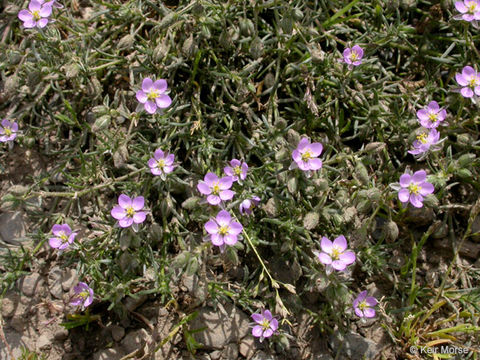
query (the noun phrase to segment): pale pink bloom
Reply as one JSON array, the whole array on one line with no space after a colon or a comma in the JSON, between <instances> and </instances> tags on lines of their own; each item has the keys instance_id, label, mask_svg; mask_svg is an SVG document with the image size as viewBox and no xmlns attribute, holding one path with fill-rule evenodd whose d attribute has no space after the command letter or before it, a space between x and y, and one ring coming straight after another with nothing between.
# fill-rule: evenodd
<instances>
[{"instance_id":1,"label":"pale pink bloom","mask_svg":"<svg viewBox=\"0 0 480 360\"><path fill-rule=\"evenodd\" d=\"M255 322L252 329L252 335L259 338L260 342L267 338L271 336L277 331L278 327L278 319L274 318L269 310L265 310L260 313L256 313L251 315L252 318Z\"/></svg>"},{"instance_id":2,"label":"pale pink bloom","mask_svg":"<svg viewBox=\"0 0 480 360\"><path fill-rule=\"evenodd\" d=\"M48 18L52 12L52 3L44 3L36 0L32 0L29 4L28 9L21 10L18 14L18 18L22 21L25 28L34 28L32 27L44 28L49 22Z\"/></svg>"},{"instance_id":3,"label":"pale pink bloom","mask_svg":"<svg viewBox=\"0 0 480 360\"><path fill-rule=\"evenodd\" d=\"M355 262L356 258L354 251L347 251L348 244L345 238L342 234L332 242L327 237L322 237L321 244L322 252L314 251L320 261L327 266L327 272L330 272L332 268L336 270L341 271L345 270L347 266Z\"/></svg>"},{"instance_id":4,"label":"pale pink bloom","mask_svg":"<svg viewBox=\"0 0 480 360\"><path fill-rule=\"evenodd\" d=\"M417 111L417 116L418 120L423 127L428 128L435 128L439 126L441 122L445 120L447 114L445 109L440 108L438 103L435 101L431 101L425 109L421 109Z\"/></svg>"},{"instance_id":5,"label":"pale pink bloom","mask_svg":"<svg viewBox=\"0 0 480 360\"><path fill-rule=\"evenodd\" d=\"M142 85L142 89L136 92L136 96L137 100L142 104L143 104L145 109L148 113L153 114L157 112L157 108L162 109L166 108L170 106L172 102L171 98L166 94L167 90L167 84L166 80L162 79L155 81L147 77L143 80Z\"/></svg>"},{"instance_id":6,"label":"pale pink bloom","mask_svg":"<svg viewBox=\"0 0 480 360\"><path fill-rule=\"evenodd\" d=\"M374 308L378 303L377 299L371 296L367 296L367 290L363 290L353 302L353 307L356 315L362 318L371 318L375 317L375 310Z\"/></svg>"}]
</instances>

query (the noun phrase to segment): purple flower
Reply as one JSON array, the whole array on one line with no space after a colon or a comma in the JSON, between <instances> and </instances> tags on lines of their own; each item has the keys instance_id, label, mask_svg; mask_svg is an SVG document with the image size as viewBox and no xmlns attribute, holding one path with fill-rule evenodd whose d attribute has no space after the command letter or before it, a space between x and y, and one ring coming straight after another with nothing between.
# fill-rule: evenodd
<instances>
[{"instance_id":1,"label":"purple flower","mask_svg":"<svg viewBox=\"0 0 480 360\"><path fill-rule=\"evenodd\" d=\"M343 60L347 65L348 63L348 68L351 70L355 66L357 66L361 64L364 53L363 49L358 45L356 45L351 48L346 48L343 52Z\"/></svg>"},{"instance_id":2,"label":"purple flower","mask_svg":"<svg viewBox=\"0 0 480 360\"><path fill-rule=\"evenodd\" d=\"M239 207L239 210L242 215L251 215L252 213L253 208L254 208L260 203L261 199L257 196L254 196L250 199L243 200Z\"/></svg>"},{"instance_id":3,"label":"purple flower","mask_svg":"<svg viewBox=\"0 0 480 360\"><path fill-rule=\"evenodd\" d=\"M366 317L367 318L373 318L375 315L375 310L372 308L377 305L378 302L376 298L367 295L367 290L363 290L353 302L353 307L356 315L362 318Z\"/></svg>"},{"instance_id":4,"label":"purple flower","mask_svg":"<svg viewBox=\"0 0 480 360\"><path fill-rule=\"evenodd\" d=\"M304 171L308 172L317 170L322 167L322 161L318 157L321 153L323 151L323 147L321 143L312 143L306 138L302 138L299 143L296 149L292 153L292 157L294 161L290 166L290 169L299 168Z\"/></svg>"},{"instance_id":5,"label":"purple flower","mask_svg":"<svg viewBox=\"0 0 480 360\"><path fill-rule=\"evenodd\" d=\"M464 20L472 23L476 27L478 27L477 20L480 20L480 1L476 0L467 0L463 1L459 1L455 2L455 8L461 13L454 16L454 19L459 20Z\"/></svg>"},{"instance_id":6,"label":"purple flower","mask_svg":"<svg viewBox=\"0 0 480 360\"><path fill-rule=\"evenodd\" d=\"M73 232L68 224L59 225L61 224L55 224L52 228L53 237L49 239L49 243L52 248L56 248L60 250L66 249L69 245L73 243L77 234L77 233Z\"/></svg>"},{"instance_id":7,"label":"purple flower","mask_svg":"<svg viewBox=\"0 0 480 360\"><path fill-rule=\"evenodd\" d=\"M226 166L224 169L225 174L232 177L233 181L244 180L246 177L248 169L248 165L244 162L242 162L236 159L234 159L230 161L230 166Z\"/></svg>"},{"instance_id":8,"label":"purple flower","mask_svg":"<svg viewBox=\"0 0 480 360\"><path fill-rule=\"evenodd\" d=\"M48 23L48 18L52 12L52 2L44 3L36 0L32 0L29 4L28 9L21 10L18 14L19 19L24 22L23 25L26 28L32 28L36 26L39 28L44 28Z\"/></svg>"},{"instance_id":9,"label":"purple flower","mask_svg":"<svg viewBox=\"0 0 480 360\"><path fill-rule=\"evenodd\" d=\"M161 149L157 149L154 154L153 158L149 159L148 164L153 175L160 175L164 181L166 174L171 173L174 169L177 166L173 164L174 160L174 155L167 152L163 152Z\"/></svg>"},{"instance_id":10,"label":"purple flower","mask_svg":"<svg viewBox=\"0 0 480 360\"><path fill-rule=\"evenodd\" d=\"M111 211L111 215L118 220L119 227L125 228L135 224L143 223L146 218L146 213L142 210L144 206L144 197L140 196L133 199L133 200L129 197L127 195L121 194L118 199L119 205L115 206Z\"/></svg>"},{"instance_id":11,"label":"purple flower","mask_svg":"<svg viewBox=\"0 0 480 360\"><path fill-rule=\"evenodd\" d=\"M436 151L440 149L440 145L443 140L439 140L441 134L435 129L431 129L428 134L424 131L417 135L416 139L413 143L414 149L407 152L416 156L418 161L424 159L429 151Z\"/></svg>"},{"instance_id":12,"label":"purple flower","mask_svg":"<svg viewBox=\"0 0 480 360\"><path fill-rule=\"evenodd\" d=\"M426 109L422 109L417 111L417 117L419 121L422 126L429 129L431 128L435 128L439 126L441 122L445 120L447 114L445 109L441 109L436 101L431 101L428 105Z\"/></svg>"},{"instance_id":13,"label":"purple flower","mask_svg":"<svg viewBox=\"0 0 480 360\"><path fill-rule=\"evenodd\" d=\"M0 126L0 142L7 142L12 141L16 138L18 130L18 124L15 122L11 122L7 119L3 119Z\"/></svg>"},{"instance_id":14,"label":"purple flower","mask_svg":"<svg viewBox=\"0 0 480 360\"><path fill-rule=\"evenodd\" d=\"M323 264L327 265L327 272L330 272L332 268L336 270L341 271L345 270L347 266L351 264L355 261L356 257L353 251L346 251L347 247L347 242L344 236L342 235L334 239L333 243L327 237L322 237L321 246L322 252L314 251L318 258Z\"/></svg>"},{"instance_id":15,"label":"purple flower","mask_svg":"<svg viewBox=\"0 0 480 360\"><path fill-rule=\"evenodd\" d=\"M259 337L260 342L274 334L278 328L278 319L274 318L269 310L262 310L261 313L256 313L250 316L255 321L254 325L252 329L252 335L255 337Z\"/></svg>"},{"instance_id":16,"label":"purple flower","mask_svg":"<svg viewBox=\"0 0 480 360\"><path fill-rule=\"evenodd\" d=\"M144 104L144 108L148 113L153 114L157 111L157 107L161 109L167 108L171 105L172 101L170 97L166 94L167 88L167 84L166 80L162 79L155 81L149 78L145 78L142 83L142 89L136 92L136 96L137 100L142 104Z\"/></svg>"},{"instance_id":17,"label":"purple flower","mask_svg":"<svg viewBox=\"0 0 480 360\"><path fill-rule=\"evenodd\" d=\"M46 5L52 6L59 9L61 9L65 7L59 3L55 0L53 0L49 1L45 3L45 1L46 0L37 0L40 4L44 4Z\"/></svg>"},{"instance_id":18,"label":"purple flower","mask_svg":"<svg viewBox=\"0 0 480 360\"><path fill-rule=\"evenodd\" d=\"M475 95L480 96L480 77L478 73L470 66L465 66L463 69L461 74L457 73L455 76L457 82L462 87L460 91L463 97L467 98L471 98Z\"/></svg>"},{"instance_id":19,"label":"purple flower","mask_svg":"<svg viewBox=\"0 0 480 360\"><path fill-rule=\"evenodd\" d=\"M405 204L409 202L415 207L419 208L423 207L423 197L434 192L434 186L430 183L426 181L426 173L424 170L420 170L411 175L407 173L401 175L399 184L400 188L398 195L400 201Z\"/></svg>"},{"instance_id":20,"label":"purple flower","mask_svg":"<svg viewBox=\"0 0 480 360\"><path fill-rule=\"evenodd\" d=\"M241 224L237 222L232 220L231 215L225 210L221 210L217 215L215 219L211 219L203 226L209 235L207 236L206 240L211 241L214 246L219 246L221 251L223 251L226 245L234 245L238 240L238 235L242 232L243 228Z\"/></svg>"},{"instance_id":21,"label":"purple flower","mask_svg":"<svg viewBox=\"0 0 480 360\"><path fill-rule=\"evenodd\" d=\"M207 195L207 202L212 205L218 205L222 201L231 200L236 192L229 190L233 183L233 179L230 175L219 179L217 175L211 172L205 174L204 181L199 181L197 188L203 195Z\"/></svg>"},{"instance_id":22,"label":"purple flower","mask_svg":"<svg viewBox=\"0 0 480 360\"><path fill-rule=\"evenodd\" d=\"M79 282L77 286L74 287L74 294L70 302L71 305L75 306L82 305L82 308L85 308L92 304L93 300L94 294L93 290L85 283L83 282Z\"/></svg>"}]
</instances>

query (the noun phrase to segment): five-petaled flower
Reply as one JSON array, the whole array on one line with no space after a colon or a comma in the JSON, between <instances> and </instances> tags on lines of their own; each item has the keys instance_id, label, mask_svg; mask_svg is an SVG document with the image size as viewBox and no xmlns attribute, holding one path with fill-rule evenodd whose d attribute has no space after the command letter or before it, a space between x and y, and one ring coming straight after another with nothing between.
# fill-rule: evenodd
<instances>
[{"instance_id":1,"label":"five-petaled flower","mask_svg":"<svg viewBox=\"0 0 480 360\"><path fill-rule=\"evenodd\" d=\"M348 63L348 68L351 70L355 66L357 66L361 64L364 53L363 49L358 45L356 45L351 48L346 48L343 52L343 60L347 65Z\"/></svg>"},{"instance_id":2,"label":"five-petaled flower","mask_svg":"<svg viewBox=\"0 0 480 360\"><path fill-rule=\"evenodd\" d=\"M0 126L0 142L11 142L16 138L18 130L18 124L15 122L11 122L7 119L3 119Z\"/></svg>"},{"instance_id":3,"label":"five-petaled flower","mask_svg":"<svg viewBox=\"0 0 480 360\"><path fill-rule=\"evenodd\" d=\"M478 27L477 21L480 20L480 1L476 0L466 0L460 1L455 2L455 8L461 13L454 16L454 19L459 20L464 20L472 23L473 27Z\"/></svg>"},{"instance_id":4,"label":"five-petaled flower","mask_svg":"<svg viewBox=\"0 0 480 360\"><path fill-rule=\"evenodd\" d=\"M145 109L148 113L153 114L157 111L157 106L160 110L170 106L172 102L171 98L166 94L167 88L167 84L166 80L162 79L155 81L149 78L145 78L142 83L142 89L137 91L136 96L137 100L142 104L143 104Z\"/></svg>"},{"instance_id":5,"label":"five-petaled flower","mask_svg":"<svg viewBox=\"0 0 480 360\"><path fill-rule=\"evenodd\" d=\"M148 165L152 174L161 176L162 179L165 180L167 174L172 172L176 166L174 163L174 158L175 158L174 154L170 154L161 150L162 149L157 149L154 154L154 157L149 159Z\"/></svg>"},{"instance_id":6,"label":"five-petaled flower","mask_svg":"<svg viewBox=\"0 0 480 360\"><path fill-rule=\"evenodd\" d=\"M301 170L306 171L308 176L311 171L319 170L322 166L322 160L317 157L323 152L323 147L321 143L312 143L306 138L302 138L299 143L296 149L292 153L292 157L294 161L290 166L289 170L290 169L300 168Z\"/></svg>"},{"instance_id":7,"label":"five-petaled flower","mask_svg":"<svg viewBox=\"0 0 480 360\"><path fill-rule=\"evenodd\" d=\"M398 193L399 200L406 205L409 201L414 207L420 208L423 207L423 202L424 196L428 195L434 192L434 186L430 183L426 181L426 172L423 170L419 170L412 175L408 173L401 175L399 183L400 189Z\"/></svg>"},{"instance_id":8,"label":"five-petaled flower","mask_svg":"<svg viewBox=\"0 0 480 360\"><path fill-rule=\"evenodd\" d=\"M54 236L49 239L49 243L52 248L56 248L62 250L66 249L69 245L73 243L77 234L77 233L73 232L68 224L55 224L52 228L52 232Z\"/></svg>"},{"instance_id":9,"label":"five-petaled flower","mask_svg":"<svg viewBox=\"0 0 480 360\"><path fill-rule=\"evenodd\" d=\"M121 194L118 199L119 205L115 206L111 211L111 215L117 220L120 227L124 228L144 222L146 218L146 213L142 210L144 206L144 197L140 196L136 197L132 200L128 195Z\"/></svg>"},{"instance_id":10,"label":"five-petaled flower","mask_svg":"<svg viewBox=\"0 0 480 360\"><path fill-rule=\"evenodd\" d=\"M79 282L74 288L74 294L71 299L70 304L74 306L78 306L81 305L83 309L84 308L85 308L92 304L93 300L94 294L93 290L85 283L83 282Z\"/></svg>"},{"instance_id":11,"label":"five-petaled flower","mask_svg":"<svg viewBox=\"0 0 480 360\"><path fill-rule=\"evenodd\" d=\"M374 308L378 303L377 299L371 296L367 296L367 290L363 290L357 297L353 302L353 307L356 315L362 318L372 318L375 316L375 312Z\"/></svg>"},{"instance_id":12,"label":"five-petaled flower","mask_svg":"<svg viewBox=\"0 0 480 360\"><path fill-rule=\"evenodd\" d=\"M233 183L233 178L230 176L226 176L219 179L217 175L209 171L205 176L203 181L199 181L197 188L203 195L207 195L207 202L212 205L218 205L222 201L231 200L236 192L229 190Z\"/></svg>"},{"instance_id":13,"label":"five-petaled flower","mask_svg":"<svg viewBox=\"0 0 480 360\"><path fill-rule=\"evenodd\" d=\"M254 208L260 203L261 199L257 196L253 196L251 199L247 199L243 201L242 202L239 206L239 210L242 215L251 215L252 213L253 208Z\"/></svg>"},{"instance_id":14,"label":"five-petaled flower","mask_svg":"<svg viewBox=\"0 0 480 360\"><path fill-rule=\"evenodd\" d=\"M229 162L230 166L225 166L224 171L227 176L231 176L234 182L235 181L244 180L246 177L248 169L248 165L246 163L236 159L234 159Z\"/></svg>"},{"instance_id":15,"label":"five-petaled flower","mask_svg":"<svg viewBox=\"0 0 480 360\"><path fill-rule=\"evenodd\" d=\"M321 246L322 252L314 251L318 258L323 264L327 265L327 272L329 273L332 268L336 270L341 271L345 270L347 266L355 262L356 257L354 251L346 251L347 247L347 242L344 236L342 235L333 240L333 244L327 237L322 237Z\"/></svg>"},{"instance_id":16,"label":"five-petaled flower","mask_svg":"<svg viewBox=\"0 0 480 360\"><path fill-rule=\"evenodd\" d=\"M480 76L477 71L470 66L465 66L462 71L462 73L456 73L455 78L458 84L463 87L459 90L463 97L467 98L471 98L475 95L480 96Z\"/></svg>"},{"instance_id":17,"label":"five-petaled flower","mask_svg":"<svg viewBox=\"0 0 480 360\"><path fill-rule=\"evenodd\" d=\"M261 313L257 313L250 315L255 322L252 329L252 335L259 338L260 342L267 338L271 336L277 331L278 327L278 321L275 317L274 318L269 310L262 310Z\"/></svg>"},{"instance_id":18,"label":"five-petaled flower","mask_svg":"<svg viewBox=\"0 0 480 360\"><path fill-rule=\"evenodd\" d=\"M423 127L428 128L435 128L439 126L441 122L445 120L447 114L445 109L441 109L436 101L431 101L425 109L421 109L417 111L417 116L418 120Z\"/></svg>"},{"instance_id":19,"label":"five-petaled flower","mask_svg":"<svg viewBox=\"0 0 480 360\"><path fill-rule=\"evenodd\" d=\"M211 219L205 223L204 227L208 234L205 241L211 241L214 246L219 246L222 253L226 245L233 246L238 240L238 235L243 231L243 226L239 222L233 221L230 214L225 210L221 210L216 217Z\"/></svg>"},{"instance_id":20,"label":"five-petaled flower","mask_svg":"<svg viewBox=\"0 0 480 360\"><path fill-rule=\"evenodd\" d=\"M32 0L29 4L28 9L21 10L18 14L18 18L22 21L25 28L34 28L32 27L44 28L49 22L48 18L52 12L52 7L53 3L51 2L44 3L36 0Z\"/></svg>"},{"instance_id":21,"label":"five-petaled flower","mask_svg":"<svg viewBox=\"0 0 480 360\"><path fill-rule=\"evenodd\" d=\"M429 151L437 151L441 148L440 144L444 141L440 139L440 133L435 129L430 129L429 133L423 131L416 136L416 139L413 144L414 149L407 152L417 157L417 160L421 160L425 158Z\"/></svg>"}]
</instances>

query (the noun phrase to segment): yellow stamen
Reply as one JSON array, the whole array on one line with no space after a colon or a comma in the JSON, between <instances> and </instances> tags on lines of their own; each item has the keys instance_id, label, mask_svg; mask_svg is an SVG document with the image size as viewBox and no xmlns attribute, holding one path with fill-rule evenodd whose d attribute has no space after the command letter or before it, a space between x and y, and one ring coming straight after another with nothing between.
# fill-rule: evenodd
<instances>
[{"instance_id":1,"label":"yellow stamen","mask_svg":"<svg viewBox=\"0 0 480 360\"><path fill-rule=\"evenodd\" d=\"M342 253L338 248L334 247L333 246L332 251L331 258L335 260L338 260L339 259L339 255Z\"/></svg>"},{"instance_id":2,"label":"yellow stamen","mask_svg":"<svg viewBox=\"0 0 480 360\"><path fill-rule=\"evenodd\" d=\"M35 20L37 21L41 19L41 17L38 10L35 11L34 12L33 10L32 15L34 19Z\"/></svg>"},{"instance_id":3,"label":"yellow stamen","mask_svg":"<svg viewBox=\"0 0 480 360\"><path fill-rule=\"evenodd\" d=\"M157 91L156 90L152 90L148 93L147 97L149 101L150 100L151 101L156 99L159 95Z\"/></svg>"},{"instance_id":4,"label":"yellow stamen","mask_svg":"<svg viewBox=\"0 0 480 360\"><path fill-rule=\"evenodd\" d=\"M84 299L86 299L90 295L88 291L81 291L83 292L79 293L79 296Z\"/></svg>"},{"instance_id":5,"label":"yellow stamen","mask_svg":"<svg viewBox=\"0 0 480 360\"><path fill-rule=\"evenodd\" d=\"M418 195L418 194L421 189L421 187L417 184L411 184L410 183L409 188L410 193L412 193L416 195Z\"/></svg>"},{"instance_id":6,"label":"yellow stamen","mask_svg":"<svg viewBox=\"0 0 480 360\"><path fill-rule=\"evenodd\" d=\"M12 130L8 127L5 127L4 130L4 132L6 136L10 136L12 134Z\"/></svg>"},{"instance_id":7,"label":"yellow stamen","mask_svg":"<svg viewBox=\"0 0 480 360\"><path fill-rule=\"evenodd\" d=\"M157 168L162 169L163 169L163 168L165 165L165 160L163 159L161 159L157 161L156 166Z\"/></svg>"},{"instance_id":8,"label":"yellow stamen","mask_svg":"<svg viewBox=\"0 0 480 360\"><path fill-rule=\"evenodd\" d=\"M236 166L236 168L235 166L233 170L235 174L236 175L238 176L241 175L242 171L240 167L241 166Z\"/></svg>"},{"instance_id":9,"label":"yellow stamen","mask_svg":"<svg viewBox=\"0 0 480 360\"><path fill-rule=\"evenodd\" d=\"M222 226L221 226L218 232L220 236L221 235L224 236L228 234L230 229L230 227L226 225Z\"/></svg>"},{"instance_id":10,"label":"yellow stamen","mask_svg":"<svg viewBox=\"0 0 480 360\"><path fill-rule=\"evenodd\" d=\"M422 133L416 136L417 140L424 144L427 143L427 139L428 135L426 133Z\"/></svg>"},{"instance_id":11,"label":"yellow stamen","mask_svg":"<svg viewBox=\"0 0 480 360\"><path fill-rule=\"evenodd\" d=\"M134 211L133 207L129 207L126 209L126 213L127 217L133 217L135 213L135 209Z\"/></svg>"},{"instance_id":12,"label":"yellow stamen","mask_svg":"<svg viewBox=\"0 0 480 360\"><path fill-rule=\"evenodd\" d=\"M310 150L306 150L302 155L301 157L302 161L306 162L312 158L313 158L313 155Z\"/></svg>"},{"instance_id":13,"label":"yellow stamen","mask_svg":"<svg viewBox=\"0 0 480 360\"><path fill-rule=\"evenodd\" d=\"M435 122L439 119L437 119L437 114L435 113L430 113L429 115L429 119L431 122Z\"/></svg>"},{"instance_id":14,"label":"yellow stamen","mask_svg":"<svg viewBox=\"0 0 480 360\"><path fill-rule=\"evenodd\" d=\"M264 318L261 324L262 327L264 331L270 328L270 321L268 321L268 320Z\"/></svg>"},{"instance_id":15,"label":"yellow stamen","mask_svg":"<svg viewBox=\"0 0 480 360\"><path fill-rule=\"evenodd\" d=\"M366 300L362 301L362 302L358 304L358 308L363 311L365 309L369 307L366 303Z\"/></svg>"},{"instance_id":16,"label":"yellow stamen","mask_svg":"<svg viewBox=\"0 0 480 360\"><path fill-rule=\"evenodd\" d=\"M476 11L477 5L475 2L471 1L467 3L468 12L472 14Z\"/></svg>"},{"instance_id":17,"label":"yellow stamen","mask_svg":"<svg viewBox=\"0 0 480 360\"><path fill-rule=\"evenodd\" d=\"M351 52L350 59L353 62L359 59L357 58L359 57L357 52Z\"/></svg>"},{"instance_id":18,"label":"yellow stamen","mask_svg":"<svg viewBox=\"0 0 480 360\"><path fill-rule=\"evenodd\" d=\"M214 195L218 195L220 192L220 188L218 182L217 182L213 185L212 190L212 194Z\"/></svg>"},{"instance_id":19,"label":"yellow stamen","mask_svg":"<svg viewBox=\"0 0 480 360\"><path fill-rule=\"evenodd\" d=\"M469 82L469 86L471 87L475 87L479 85L478 84L477 77L475 76L471 78Z\"/></svg>"},{"instance_id":20,"label":"yellow stamen","mask_svg":"<svg viewBox=\"0 0 480 360\"><path fill-rule=\"evenodd\" d=\"M61 239L63 243L66 243L68 240L68 238L66 234L64 233L63 232L60 236Z\"/></svg>"}]
</instances>

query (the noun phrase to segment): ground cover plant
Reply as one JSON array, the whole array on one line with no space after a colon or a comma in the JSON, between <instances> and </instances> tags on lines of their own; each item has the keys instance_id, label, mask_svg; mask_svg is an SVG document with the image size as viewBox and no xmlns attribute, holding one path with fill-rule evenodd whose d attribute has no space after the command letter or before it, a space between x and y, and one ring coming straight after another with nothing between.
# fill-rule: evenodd
<instances>
[{"instance_id":1,"label":"ground cover plant","mask_svg":"<svg viewBox=\"0 0 480 360\"><path fill-rule=\"evenodd\" d=\"M479 359L480 246L479 117L480 80L479 39L480 1L373 0L151 1L28 0L0 3L0 277L1 281L0 358L31 359L443 359L448 358Z\"/></svg>"}]
</instances>

